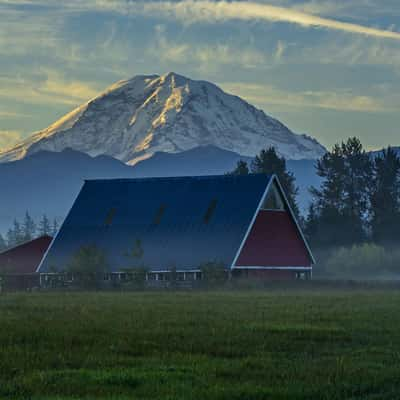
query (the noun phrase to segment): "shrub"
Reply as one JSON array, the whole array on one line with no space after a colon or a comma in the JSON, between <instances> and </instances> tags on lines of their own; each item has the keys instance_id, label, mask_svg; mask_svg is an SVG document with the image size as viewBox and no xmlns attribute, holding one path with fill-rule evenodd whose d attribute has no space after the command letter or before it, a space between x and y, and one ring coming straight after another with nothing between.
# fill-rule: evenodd
<instances>
[{"instance_id":1,"label":"shrub","mask_svg":"<svg viewBox=\"0 0 400 400\"><path fill-rule=\"evenodd\" d=\"M400 251L396 250L389 250L375 244L354 245L350 248L339 248L331 251L329 254L325 253L325 260L321 261L319 274L329 276L333 278L352 279L372 279L389 278L396 274L400 274Z\"/></svg>"},{"instance_id":2,"label":"shrub","mask_svg":"<svg viewBox=\"0 0 400 400\"><path fill-rule=\"evenodd\" d=\"M215 284L226 282L228 278L228 272L225 266L222 262L208 262L203 264L199 267L202 273L203 280L208 283Z\"/></svg>"},{"instance_id":3,"label":"shrub","mask_svg":"<svg viewBox=\"0 0 400 400\"><path fill-rule=\"evenodd\" d=\"M72 274L75 282L87 288L92 287L98 287L109 267L106 255L101 249L94 245L89 245L85 246L82 246L74 255L68 267L68 272Z\"/></svg>"}]
</instances>

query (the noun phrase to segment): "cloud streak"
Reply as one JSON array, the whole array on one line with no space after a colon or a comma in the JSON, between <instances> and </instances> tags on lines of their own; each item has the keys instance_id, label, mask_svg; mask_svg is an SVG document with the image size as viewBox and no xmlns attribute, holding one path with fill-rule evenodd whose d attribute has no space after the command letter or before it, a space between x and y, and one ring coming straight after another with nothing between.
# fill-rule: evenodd
<instances>
[{"instance_id":1,"label":"cloud streak","mask_svg":"<svg viewBox=\"0 0 400 400\"><path fill-rule=\"evenodd\" d=\"M340 21L326 16L329 12L333 12L338 6L331 2L317 3L313 1L304 4L289 6L280 6L252 1L232 1L192 0L170 1L88 0L84 1L72 0L57 7L71 13L91 11L114 12L125 15L143 15L175 18L185 23L204 22L215 22L229 20L241 20L250 21L255 20L273 22L285 22L308 28L320 28L387 39L400 40L400 32L387 29L383 29L347 22ZM33 2L29 0L0 0L0 5L29 5L54 6L55 2L48 0L41 0ZM325 16L317 15L321 13Z\"/></svg>"},{"instance_id":2,"label":"cloud streak","mask_svg":"<svg viewBox=\"0 0 400 400\"><path fill-rule=\"evenodd\" d=\"M11 147L21 140L21 132L13 130L0 130L0 152Z\"/></svg>"},{"instance_id":3,"label":"cloud streak","mask_svg":"<svg viewBox=\"0 0 400 400\"><path fill-rule=\"evenodd\" d=\"M393 31L374 28L352 23L344 22L307 13L288 7L281 7L254 2L232 1L234 2L202 0L198 1L190 0L185 0L177 2L136 2L130 3L129 13L143 13L149 15L156 15L175 18L187 23L232 20L256 20L274 22L283 22L295 24L304 27L321 28L388 39L400 40L400 33ZM105 7L111 8L117 4L116 2L107 3L101 2L96 3ZM125 6L120 8L120 11L124 10L127 11L125 2Z\"/></svg>"},{"instance_id":4,"label":"cloud streak","mask_svg":"<svg viewBox=\"0 0 400 400\"><path fill-rule=\"evenodd\" d=\"M227 83L221 83L222 88L229 92L234 93L257 105L268 108L271 106L282 106L294 108L302 108L324 109L340 111L351 111L368 113L372 112L377 113L386 113L396 111L400 102L400 98L382 95L379 99L370 96L353 93L351 90L340 90L336 92L328 91L307 91L295 92L285 91L270 85L238 83Z\"/></svg>"}]
</instances>

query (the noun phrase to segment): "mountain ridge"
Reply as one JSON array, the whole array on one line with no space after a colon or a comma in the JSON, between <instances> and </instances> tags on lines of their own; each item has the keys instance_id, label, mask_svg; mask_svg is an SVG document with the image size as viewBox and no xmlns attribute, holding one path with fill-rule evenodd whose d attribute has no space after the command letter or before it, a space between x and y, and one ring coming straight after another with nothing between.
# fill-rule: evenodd
<instances>
[{"instance_id":1,"label":"mountain ridge","mask_svg":"<svg viewBox=\"0 0 400 400\"><path fill-rule=\"evenodd\" d=\"M327 150L315 140L305 135L295 134L283 124L235 95L226 93L212 83L200 80L193 80L172 72L164 75L139 75L127 80L117 82L94 98L73 110L43 130L35 133L11 149L0 153L0 162L18 160L41 150L60 151L66 148L71 148L93 156L105 154L132 165L160 151L171 153L177 153L204 145L211 145L251 157L258 153L261 148L275 146L279 153L289 159L310 159L319 157Z\"/></svg>"}]
</instances>

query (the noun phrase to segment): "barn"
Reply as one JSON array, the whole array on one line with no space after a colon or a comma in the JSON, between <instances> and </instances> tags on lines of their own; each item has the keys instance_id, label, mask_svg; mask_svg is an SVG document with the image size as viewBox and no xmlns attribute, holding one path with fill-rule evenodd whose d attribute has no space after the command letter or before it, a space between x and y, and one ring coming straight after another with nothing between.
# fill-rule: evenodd
<instances>
[{"instance_id":1,"label":"barn","mask_svg":"<svg viewBox=\"0 0 400 400\"><path fill-rule=\"evenodd\" d=\"M37 286L39 286L39 276L37 273L37 269L53 238L47 235L40 236L41 237L28 241L6 250L0 253L0 273L3 279L3 284L10 289L25 289Z\"/></svg>"},{"instance_id":2,"label":"barn","mask_svg":"<svg viewBox=\"0 0 400 400\"><path fill-rule=\"evenodd\" d=\"M309 247L293 214L277 177L260 174L242 176L229 175L219 176L125 179L93 180L85 181L82 189L38 269L39 274L47 275L51 270L65 271L73 256L83 246L92 245L102 250L106 256L110 267L110 274L123 275L124 271L137 265L146 266L148 280L165 280L173 270L182 279L192 280L201 279L202 265L223 265L232 277L253 277L259 279L283 279L310 278L314 259ZM133 261L128 257L133 252L138 253L139 260Z\"/></svg>"}]
</instances>

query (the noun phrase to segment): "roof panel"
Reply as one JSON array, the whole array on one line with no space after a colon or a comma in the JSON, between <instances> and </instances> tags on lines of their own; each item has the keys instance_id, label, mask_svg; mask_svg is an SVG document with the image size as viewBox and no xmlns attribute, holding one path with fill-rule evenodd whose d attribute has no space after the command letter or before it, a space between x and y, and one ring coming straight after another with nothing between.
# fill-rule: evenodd
<instances>
[{"instance_id":1,"label":"roof panel","mask_svg":"<svg viewBox=\"0 0 400 400\"><path fill-rule=\"evenodd\" d=\"M60 230L42 264L40 271L45 272L52 264L63 270L68 264L73 254L83 245L94 244L105 251L113 270L130 267L133 262L126 255L133 247L136 241L140 239L144 252L141 263L152 269L165 269L174 266L181 269L198 267L201 263L211 261L220 261L229 266L242 240L268 184L270 178L265 175L231 176L221 176L164 178L100 180L87 181ZM212 200L216 200L216 204L208 223L203 221ZM154 224L154 219L162 204L166 206L159 224ZM115 211L111 223L107 225L105 221L113 208Z\"/></svg>"}]
</instances>

